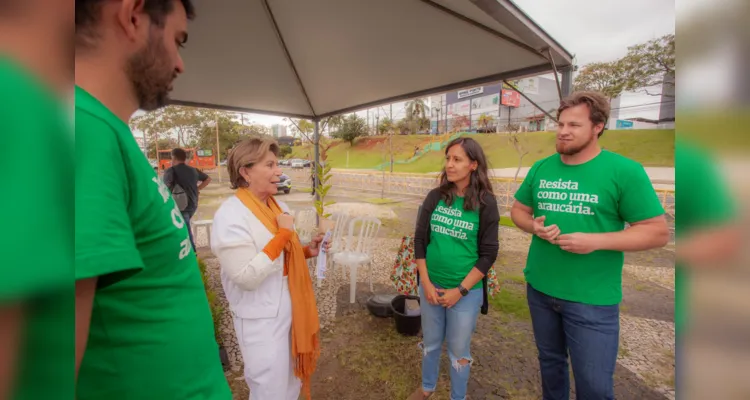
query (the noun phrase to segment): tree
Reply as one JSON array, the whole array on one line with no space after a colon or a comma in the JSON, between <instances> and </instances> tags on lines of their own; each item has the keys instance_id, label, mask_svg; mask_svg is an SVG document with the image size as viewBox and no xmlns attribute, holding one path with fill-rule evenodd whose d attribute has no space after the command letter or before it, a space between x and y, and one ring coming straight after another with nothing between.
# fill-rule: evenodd
<instances>
[{"instance_id":1,"label":"tree","mask_svg":"<svg viewBox=\"0 0 750 400\"><path fill-rule=\"evenodd\" d=\"M157 149L171 148L176 145L176 142L172 143L167 139L163 144L162 141L166 130L163 125L161 120L157 118L157 114L152 113L148 113L131 119L130 124L131 129L134 133L138 130L144 134L144 146L147 150L147 158L152 159L157 159Z\"/></svg>"},{"instance_id":2,"label":"tree","mask_svg":"<svg viewBox=\"0 0 750 400\"><path fill-rule=\"evenodd\" d=\"M579 90L596 91L600 92L607 96L610 100L620 95L625 89L626 84L624 71L622 62L618 60L611 62L598 62L587 64L581 68L574 82L574 90L579 91Z\"/></svg>"},{"instance_id":3,"label":"tree","mask_svg":"<svg viewBox=\"0 0 750 400\"><path fill-rule=\"evenodd\" d=\"M324 127L327 127L329 134L335 131L342 126L345 119L343 115L336 115L323 119L322 123Z\"/></svg>"},{"instance_id":4,"label":"tree","mask_svg":"<svg viewBox=\"0 0 750 400\"><path fill-rule=\"evenodd\" d=\"M430 124L429 118L427 118L427 107L424 99L418 98L406 103L405 110L406 115L405 119L408 124L408 130L414 133L428 129Z\"/></svg>"},{"instance_id":5,"label":"tree","mask_svg":"<svg viewBox=\"0 0 750 400\"><path fill-rule=\"evenodd\" d=\"M509 126L508 139L510 143L514 148L518 154L519 160L518 166L514 178L514 182L517 182L518 177L520 170L522 166L523 158L529 153L528 144L527 138L525 134L520 133L520 126L516 125L514 126Z\"/></svg>"},{"instance_id":6,"label":"tree","mask_svg":"<svg viewBox=\"0 0 750 400\"><path fill-rule=\"evenodd\" d=\"M456 115L451 121L451 131L455 133L469 128L470 122L469 117L465 115Z\"/></svg>"},{"instance_id":7,"label":"tree","mask_svg":"<svg viewBox=\"0 0 750 400\"><path fill-rule=\"evenodd\" d=\"M147 148L152 147L149 142L158 141L163 138L176 138L171 147L191 147L197 145L200 131L214 122L218 115L228 115L222 111L171 105L142 115L132 119L130 125L132 129L146 133L147 138ZM165 149L159 146L160 151Z\"/></svg>"},{"instance_id":8,"label":"tree","mask_svg":"<svg viewBox=\"0 0 750 400\"><path fill-rule=\"evenodd\" d=\"M487 114L482 113L479 117L478 122L478 126L480 130L480 131L485 132L485 133L490 131L490 126L494 125L494 117L488 114ZM494 129L491 130L494 131Z\"/></svg>"},{"instance_id":9,"label":"tree","mask_svg":"<svg viewBox=\"0 0 750 400\"><path fill-rule=\"evenodd\" d=\"M396 123L395 130L398 134L403 135L407 134L409 133L411 128L410 125L409 121L405 119L401 119Z\"/></svg>"},{"instance_id":10,"label":"tree","mask_svg":"<svg viewBox=\"0 0 750 400\"><path fill-rule=\"evenodd\" d=\"M244 138L248 137L248 127L243 125L235 120L233 115L225 112L213 110L205 110L205 114L201 117L206 121L197 133L196 147L204 149L213 149L218 152L217 157L217 161L226 160L229 151L235 144ZM216 149L217 143L217 132L216 121L218 121L218 127L219 149Z\"/></svg>"},{"instance_id":11,"label":"tree","mask_svg":"<svg viewBox=\"0 0 750 400\"><path fill-rule=\"evenodd\" d=\"M306 119L292 119L290 118L285 120L290 122L293 132L299 133L302 138L309 143L314 145L314 130L315 126L314 122ZM324 118L319 121L319 132L322 136L322 132L328 129L329 135L332 135L331 132L336 130L341 127L345 119L342 115L337 115L325 118Z\"/></svg>"},{"instance_id":12,"label":"tree","mask_svg":"<svg viewBox=\"0 0 750 400\"><path fill-rule=\"evenodd\" d=\"M642 90L647 94L659 97L662 93L649 93L648 88L662 84L674 86L674 79L663 80L665 76L675 76L675 34L669 34L643 43L628 47L628 52L620 61L623 74L624 90L631 91ZM665 96L675 97L666 93Z\"/></svg>"},{"instance_id":13,"label":"tree","mask_svg":"<svg viewBox=\"0 0 750 400\"><path fill-rule=\"evenodd\" d=\"M157 155L157 146L160 151L170 150L176 147L178 147L175 139L166 137L168 138L160 138L157 140L149 140L146 147L147 151L147 158L152 159L158 160Z\"/></svg>"},{"instance_id":14,"label":"tree","mask_svg":"<svg viewBox=\"0 0 750 400\"><path fill-rule=\"evenodd\" d=\"M426 116L427 107L424 99L418 98L411 101L407 102L405 106L406 116L406 120L417 120L420 118L425 118Z\"/></svg>"},{"instance_id":15,"label":"tree","mask_svg":"<svg viewBox=\"0 0 750 400\"><path fill-rule=\"evenodd\" d=\"M406 120L408 121L409 131L413 133L417 133L428 130L430 125L430 120L425 117L417 117L410 120Z\"/></svg>"},{"instance_id":16,"label":"tree","mask_svg":"<svg viewBox=\"0 0 750 400\"><path fill-rule=\"evenodd\" d=\"M333 137L341 139L348 142L349 142L351 146L358 137L367 136L368 132L368 127L365 120L355 114L352 114L346 117L338 130L332 134Z\"/></svg>"},{"instance_id":17,"label":"tree","mask_svg":"<svg viewBox=\"0 0 750 400\"><path fill-rule=\"evenodd\" d=\"M392 132L394 128L394 124L392 120L388 117L384 117L380 122L378 128L378 133L381 134L392 133Z\"/></svg>"},{"instance_id":18,"label":"tree","mask_svg":"<svg viewBox=\"0 0 750 400\"><path fill-rule=\"evenodd\" d=\"M315 125L312 121L304 119L292 119L288 119L288 121L292 123L292 130L295 136L298 132L303 140L308 142L314 144L313 134Z\"/></svg>"},{"instance_id":19,"label":"tree","mask_svg":"<svg viewBox=\"0 0 750 400\"><path fill-rule=\"evenodd\" d=\"M293 150L292 150L291 146L285 145L281 145L279 148L279 157L281 158L285 158L292 153Z\"/></svg>"},{"instance_id":20,"label":"tree","mask_svg":"<svg viewBox=\"0 0 750 400\"><path fill-rule=\"evenodd\" d=\"M193 107L175 106L171 105L160 109L156 112L161 113L160 117L163 121L164 127L177 132L177 146L186 146L194 143L196 134L207 122L207 117L212 116L215 112L214 110L208 111L203 111Z\"/></svg>"}]
</instances>

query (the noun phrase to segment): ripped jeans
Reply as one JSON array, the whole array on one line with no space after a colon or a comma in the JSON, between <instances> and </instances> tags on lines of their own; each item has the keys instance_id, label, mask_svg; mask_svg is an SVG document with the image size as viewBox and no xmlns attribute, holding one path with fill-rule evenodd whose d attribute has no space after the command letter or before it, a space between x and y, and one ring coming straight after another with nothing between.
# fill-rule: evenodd
<instances>
[{"instance_id":1,"label":"ripped jeans","mask_svg":"<svg viewBox=\"0 0 750 400\"><path fill-rule=\"evenodd\" d=\"M421 285L419 289L423 343L420 345L423 351L422 370L422 389L427 392L435 391L439 374L439 365L443 342L447 341L447 348L450 361L451 400L465 400L467 388L472 360L470 352L470 343L483 300L483 288L469 290L469 294L461 299L451 308L445 308L440 305L433 305L428 302ZM458 360L468 360L468 364L462 365Z\"/></svg>"}]
</instances>

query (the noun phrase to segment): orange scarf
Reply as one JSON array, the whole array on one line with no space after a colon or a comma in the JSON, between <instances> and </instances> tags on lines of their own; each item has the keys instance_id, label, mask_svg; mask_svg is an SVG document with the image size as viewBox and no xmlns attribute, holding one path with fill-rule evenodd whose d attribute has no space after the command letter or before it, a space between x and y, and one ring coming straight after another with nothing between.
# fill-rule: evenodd
<instances>
[{"instance_id":1,"label":"orange scarf","mask_svg":"<svg viewBox=\"0 0 750 400\"><path fill-rule=\"evenodd\" d=\"M295 232L285 247L284 265L288 268L288 281L292 307L292 325L291 332L294 375L302 381L302 393L310 400L310 379L316 368L317 360L320 354L319 337L320 327L312 283L305 257L303 248ZM265 226L274 236L278 231L277 216L283 213L273 196L269 197L267 204L263 204L255 195L246 188L237 190L236 195L242 202Z\"/></svg>"}]
</instances>

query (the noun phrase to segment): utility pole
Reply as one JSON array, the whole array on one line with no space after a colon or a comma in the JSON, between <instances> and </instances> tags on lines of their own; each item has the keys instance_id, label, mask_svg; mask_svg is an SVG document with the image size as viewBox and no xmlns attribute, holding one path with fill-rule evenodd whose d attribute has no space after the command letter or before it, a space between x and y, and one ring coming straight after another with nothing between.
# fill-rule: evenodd
<instances>
[{"instance_id":1,"label":"utility pole","mask_svg":"<svg viewBox=\"0 0 750 400\"><path fill-rule=\"evenodd\" d=\"M216 129L215 127L216 137L216 155L215 159L216 159L218 173L219 183L222 183L222 178L220 162L220 154L219 133L219 123L218 116L215 121Z\"/></svg>"}]
</instances>

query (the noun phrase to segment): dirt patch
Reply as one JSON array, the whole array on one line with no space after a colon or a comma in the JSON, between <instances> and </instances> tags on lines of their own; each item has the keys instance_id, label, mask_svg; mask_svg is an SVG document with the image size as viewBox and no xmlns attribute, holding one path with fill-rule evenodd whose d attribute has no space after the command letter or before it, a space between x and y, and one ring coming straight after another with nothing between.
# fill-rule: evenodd
<instances>
[{"instance_id":1,"label":"dirt patch","mask_svg":"<svg viewBox=\"0 0 750 400\"><path fill-rule=\"evenodd\" d=\"M313 397L323 399L404 399L421 383L421 354L417 346L421 338L403 336L397 333L392 320L374 317L364 309L364 301L370 296L364 283L357 288L357 302L348 304L348 286L340 286L338 297L339 306L344 310L330 329L323 333L323 349L318 371L313 380ZM503 301L494 300L488 315L480 315L472 344L473 364L469 386L469 393L472 399L538 399L542 396L536 348L528 315L513 309L513 305L525 301L523 285L507 284L504 290L508 292ZM647 387L641 378L618 365L616 372L615 396L619 399L663 399L662 395ZM449 363L444 349L437 393L432 397L439 400L449 399ZM375 292L393 292L386 286L377 285ZM571 394L576 393L573 386Z\"/></svg>"},{"instance_id":2,"label":"dirt patch","mask_svg":"<svg viewBox=\"0 0 750 400\"><path fill-rule=\"evenodd\" d=\"M372 138L361 138L357 140L356 144L357 150L369 150L374 148L380 144L386 141L386 137L376 137Z\"/></svg>"}]
</instances>

